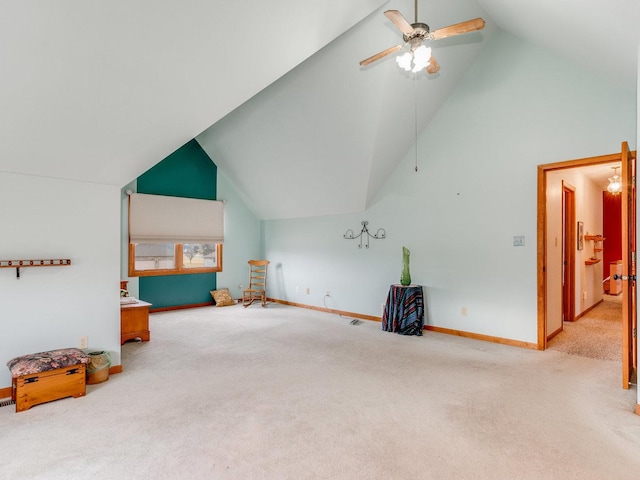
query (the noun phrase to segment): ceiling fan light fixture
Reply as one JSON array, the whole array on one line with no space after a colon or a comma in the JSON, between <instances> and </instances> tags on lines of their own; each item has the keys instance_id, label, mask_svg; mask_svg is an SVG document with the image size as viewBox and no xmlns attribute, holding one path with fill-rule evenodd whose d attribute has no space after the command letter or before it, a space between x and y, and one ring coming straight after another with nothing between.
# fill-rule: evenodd
<instances>
[{"instance_id":1,"label":"ceiling fan light fixture","mask_svg":"<svg viewBox=\"0 0 640 480\"><path fill-rule=\"evenodd\" d=\"M396 57L396 61L400 68L404 69L406 71L411 71L415 73L425 69L430 64L431 52L431 48L422 45L417 48Z\"/></svg>"},{"instance_id":2,"label":"ceiling fan light fixture","mask_svg":"<svg viewBox=\"0 0 640 480\"><path fill-rule=\"evenodd\" d=\"M405 52L405 53L396 57L396 61L399 67L405 70L406 71L410 71L411 69L412 56L411 52Z\"/></svg>"}]
</instances>

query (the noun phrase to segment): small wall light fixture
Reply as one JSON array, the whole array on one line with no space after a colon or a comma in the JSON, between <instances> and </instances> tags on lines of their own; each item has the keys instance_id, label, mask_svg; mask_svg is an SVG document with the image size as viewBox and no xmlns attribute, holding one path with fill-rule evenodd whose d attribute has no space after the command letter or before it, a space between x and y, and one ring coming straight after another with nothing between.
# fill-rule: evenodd
<instances>
[{"instance_id":1,"label":"small wall light fixture","mask_svg":"<svg viewBox=\"0 0 640 480\"><path fill-rule=\"evenodd\" d=\"M363 239L367 240L364 244L365 248L369 248L369 238L378 239L383 239L387 236L385 230L381 228L377 230L375 235L373 235L369 232L367 226L369 221L362 221L361 223L362 227L361 232L357 235L354 236L354 233L352 229L347 230L343 236L343 238L348 239L360 239L360 243L357 248L362 248L363 244Z\"/></svg>"}]
</instances>

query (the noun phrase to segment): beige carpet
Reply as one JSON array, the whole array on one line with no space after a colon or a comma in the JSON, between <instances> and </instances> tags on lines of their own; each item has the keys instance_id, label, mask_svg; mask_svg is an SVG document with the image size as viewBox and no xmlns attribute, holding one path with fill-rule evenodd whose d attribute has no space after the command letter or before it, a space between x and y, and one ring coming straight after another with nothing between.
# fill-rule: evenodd
<instances>
[{"instance_id":1,"label":"beige carpet","mask_svg":"<svg viewBox=\"0 0 640 480\"><path fill-rule=\"evenodd\" d=\"M637 480L640 469L640 416L633 415L637 391L620 389L619 365L552 351L534 351L429 332L421 337L406 337L381 331L379 323L365 321L355 326L335 315L273 304L266 307L215 307L151 314L151 342L123 345L124 372L88 389L86 398L57 400L16 415L13 407L0 407L0 478L40 480L163 479L296 479L366 480L449 479L596 479Z\"/></svg>"},{"instance_id":2,"label":"beige carpet","mask_svg":"<svg viewBox=\"0 0 640 480\"><path fill-rule=\"evenodd\" d=\"M548 343L548 348L567 353L602 360L622 362L622 310L621 297L606 296L603 301L583 317L574 322L564 322L563 330Z\"/></svg>"}]
</instances>

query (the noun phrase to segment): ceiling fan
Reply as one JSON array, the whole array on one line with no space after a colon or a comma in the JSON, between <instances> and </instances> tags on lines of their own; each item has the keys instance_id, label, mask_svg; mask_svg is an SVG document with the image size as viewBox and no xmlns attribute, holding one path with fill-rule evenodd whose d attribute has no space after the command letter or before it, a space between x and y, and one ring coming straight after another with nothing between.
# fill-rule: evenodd
<instances>
[{"instance_id":1,"label":"ceiling fan","mask_svg":"<svg viewBox=\"0 0 640 480\"><path fill-rule=\"evenodd\" d=\"M411 25L398 10L388 10L384 12L385 16L402 32L404 43L389 48L359 62L361 66L366 66L393 53L402 49L405 45L409 45L410 51L396 58L398 65L406 70L415 72L425 69L430 75L439 72L440 66L431 54L431 48L424 45L427 41L440 39L483 29L486 23L481 17L445 27L431 32L427 24L418 22L418 15L417 0L415 0L415 22Z\"/></svg>"}]
</instances>

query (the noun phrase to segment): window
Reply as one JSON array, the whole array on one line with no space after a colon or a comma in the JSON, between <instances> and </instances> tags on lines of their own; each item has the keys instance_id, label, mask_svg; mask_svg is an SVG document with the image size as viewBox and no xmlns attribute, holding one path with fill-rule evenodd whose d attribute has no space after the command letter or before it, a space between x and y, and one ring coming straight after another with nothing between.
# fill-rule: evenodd
<instances>
[{"instance_id":1,"label":"window","mask_svg":"<svg viewBox=\"0 0 640 480\"><path fill-rule=\"evenodd\" d=\"M177 244L167 243L163 244L155 243L129 243L129 276L151 276L185 274L218 272L222 271L222 244Z\"/></svg>"},{"instance_id":2,"label":"window","mask_svg":"<svg viewBox=\"0 0 640 480\"><path fill-rule=\"evenodd\" d=\"M180 197L132 193L129 197L129 276L152 276L218 272L222 271L222 244L224 240L224 202Z\"/></svg>"}]
</instances>

